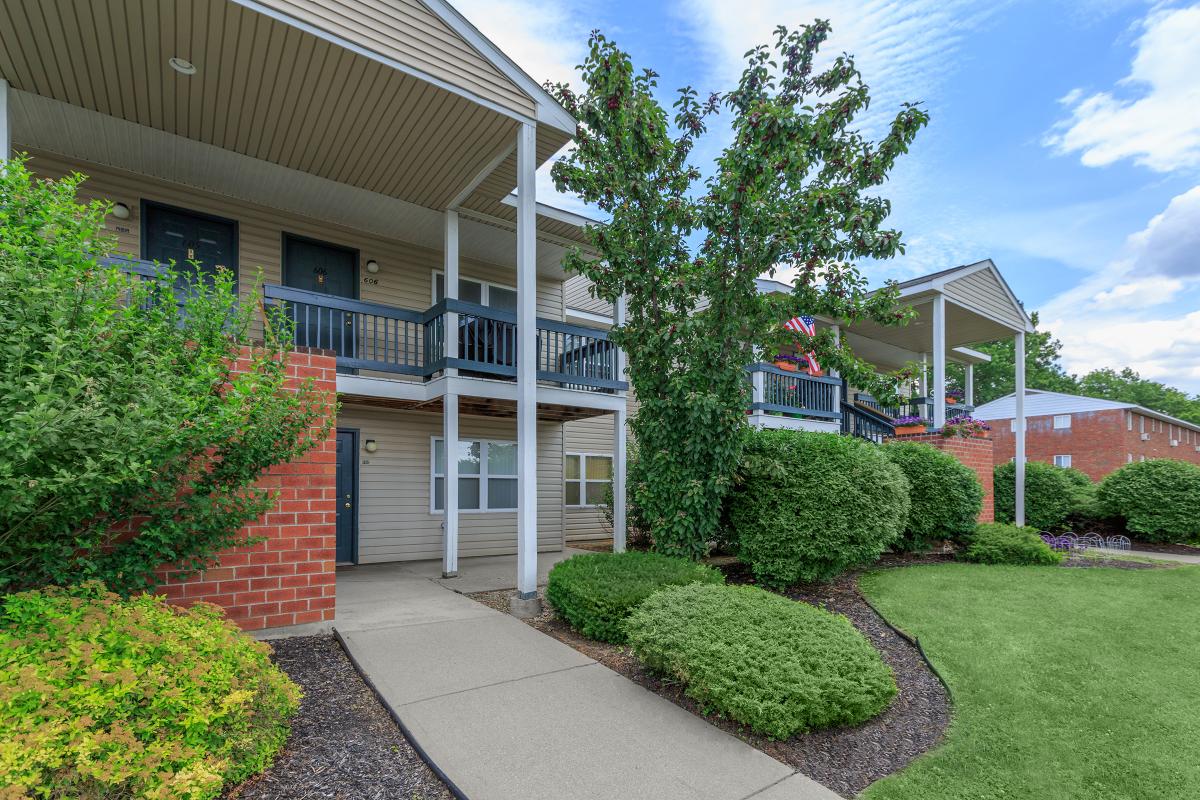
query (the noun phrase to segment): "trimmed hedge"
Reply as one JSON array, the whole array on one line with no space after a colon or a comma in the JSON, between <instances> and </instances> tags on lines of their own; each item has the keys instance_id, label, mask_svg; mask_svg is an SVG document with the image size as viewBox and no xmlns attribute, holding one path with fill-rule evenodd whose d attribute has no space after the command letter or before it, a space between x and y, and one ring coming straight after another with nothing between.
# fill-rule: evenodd
<instances>
[{"instance_id":1,"label":"trimmed hedge","mask_svg":"<svg viewBox=\"0 0 1200 800\"><path fill-rule=\"evenodd\" d=\"M1152 541L1174 542L1194 540L1200 536L1200 467L1187 462L1169 459L1155 459L1124 465L1104 478L1098 487L1098 504L1108 513L1123 519L1128 530Z\"/></svg>"},{"instance_id":2,"label":"trimmed hedge","mask_svg":"<svg viewBox=\"0 0 1200 800\"><path fill-rule=\"evenodd\" d=\"M1058 467L1042 462L1026 461L1025 496L1026 524L1037 529L1051 531L1061 529L1070 515L1077 513L1086 513L1094 508L1091 498L1092 484L1087 475L1076 469ZM1005 462L994 469L994 491L995 517L998 522L1011 523L1015 522L1015 462Z\"/></svg>"},{"instance_id":3,"label":"trimmed hedge","mask_svg":"<svg viewBox=\"0 0 1200 800\"><path fill-rule=\"evenodd\" d=\"M577 555L556 564L549 573L546 599L571 626L585 636L597 640L618 643L625 642L625 621L634 608L653 593L664 587L698 583L723 584L724 576L710 567L684 559L648 552L627 551L623 553L597 553Z\"/></svg>"},{"instance_id":4,"label":"trimmed hedge","mask_svg":"<svg viewBox=\"0 0 1200 800\"><path fill-rule=\"evenodd\" d=\"M985 564L1038 565L1057 565L1063 560L1063 555L1049 547L1032 528L999 523L988 523L979 525L962 556L965 560Z\"/></svg>"},{"instance_id":5,"label":"trimmed hedge","mask_svg":"<svg viewBox=\"0 0 1200 800\"><path fill-rule=\"evenodd\" d=\"M854 566L872 563L901 536L909 515L909 483L902 470L878 446L852 437L801 431L761 429L748 432L734 489L727 500L726 515L740 558L750 566L758 582L779 589L803 581L827 580Z\"/></svg>"},{"instance_id":6,"label":"trimmed hedge","mask_svg":"<svg viewBox=\"0 0 1200 800\"><path fill-rule=\"evenodd\" d=\"M631 614L626 626L632 651L652 670L683 682L687 694L702 705L773 738L786 738L795 733L833 725L853 725L883 712L898 691L891 670L861 633L845 617L751 586L694 585L663 590L650 598Z\"/></svg>"},{"instance_id":7,"label":"trimmed hedge","mask_svg":"<svg viewBox=\"0 0 1200 800\"><path fill-rule=\"evenodd\" d=\"M214 605L199 604L185 610L146 594L125 601L93 582L68 590L53 588L7 595L0 608L0 783L18 793L4 796L172 798L202 800L219 796L224 785L238 782L268 767L288 736L288 721L298 708L300 691L269 659L270 648L239 631Z\"/></svg>"},{"instance_id":8,"label":"trimmed hedge","mask_svg":"<svg viewBox=\"0 0 1200 800\"><path fill-rule=\"evenodd\" d=\"M914 551L927 549L935 540L963 537L973 533L982 507L984 492L974 472L949 454L927 444L915 442L891 442L882 451L904 471L910 485L909 496L911 506L904 532L894 546L900 549Z\"/></svg>"}]
</instances>

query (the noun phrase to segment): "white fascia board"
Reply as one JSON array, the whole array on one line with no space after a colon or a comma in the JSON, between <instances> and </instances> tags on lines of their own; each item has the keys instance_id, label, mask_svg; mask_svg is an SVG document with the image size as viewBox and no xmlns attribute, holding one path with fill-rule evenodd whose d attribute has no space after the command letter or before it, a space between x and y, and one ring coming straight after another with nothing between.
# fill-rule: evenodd
<instances>
[{"instance_id":1,"label":"white fascia board","mask_svg":"<svg viewBox=\"0 0 1200 800\"><path fill-rule=\"evenodd\" d=\"M991 356L983 352L966 347L954 347L951 352L962 357L956 360L961 363L974 364L987 363L993 360Z\"/></svg>"},{"instance_id":2,"label":"white fascia board","mask_svg":"<svg viewBox=\"0 0 1200 800\"><path fill-rule=\"evenodd\" d=\"M613 318L608 316L575 308L567 307L565 310L565 316L570 319L576 319L592 323L611 327L614 323Z\"/></svg>"},{"instance_id":3,"label":"white fascia board","mask_svg":"<svg viewBox=\"0 0 1200 800\"><path fill-rule=\"evenodd\" d=\"M536 208L538 216L576 226L581 229L588 225L598 225L602 226L606 224L603 220L593 218L564 209L538 202ZM518 199L516 193L510 193L500 200L501 204L516 208Z\"/></svg>"},{"instance_id":4,"label":"white fascia board","mask_svg":"<svg viewBox=\"0 0 1200 800\"><path fill-rule=\"evenodd\" d=\"M425 383L414 381L343 374L337 374L337 394L400 400L421 403L431 401L450 393L465 397L481 397L515 402L517 398L517 383L509 381L458 376L444 377ZM551 404L611 411L626 408L627 399L624 394L607 394L589 391L538 385L536 397L539 404Z\"/></svg>"},{"instance_id":5,"label":"white fascia board","mask_svg":"<svg viewBox=\"0 0 1200 800\"><path fill-rule=\"evenodd\" d=\"M523 70L457 10L442 0L420 0L424 5L464 39L535 102L537 110L537 122L548 124L573 137L577 130L577 121L533 78Z\"/></svg>"},{"instance_id":6,"label":"white fascia board","mask_svg":"<svg viewBox=\"0 0 1200 800\"><path fill-rule=\"evenodd\" d=\"M1019 313L1025 321L1024 332L1031 334L1034 330L1031 319L992 260L988 258L974 264L965 266L960 270L942 276L931 282L934 289L941 292L947 283L963 278L981 271L990 270L994 276L1013 306Z\"/></svg>"}]
</instances>

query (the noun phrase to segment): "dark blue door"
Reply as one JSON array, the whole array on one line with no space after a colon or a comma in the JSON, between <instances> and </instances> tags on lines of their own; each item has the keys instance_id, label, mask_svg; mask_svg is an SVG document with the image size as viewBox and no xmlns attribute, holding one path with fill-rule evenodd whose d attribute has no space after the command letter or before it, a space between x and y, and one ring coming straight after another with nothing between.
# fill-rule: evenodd
<instances>
[{"instance_id":1,"label":"dark blue door","mask_svg":"<svg viewBox=\"0 0 1200 800\"><path fill-rule=\"evenodd\" d=\"M357 563L357 435L355 431L337 430L336 435L336 476L337 498L336 533L336 548L335 559L337 563Z\"/></svg>"},{"instance_id":2,"label":"dark blue door","mask_svg":"<svg viewBox=\"0 0 1200 800\"><path fill-rule=\"evenodd\" d=\"M143 258L165 264L173 262L183 285L186 273L209 278L219 269L228 268L237 276L237 225L232 221L198 213L147 202L143 211Z\"/></svg>"},{"instance_id":3,"label":"dark blue door","mask_svg":"<svg viewBox=\"0 0 1200 800\"><path fill-rule=\"evenodd\" d=\"M358 253L354 250L298 237L287 235L284 240L283 259L283 277L286 286L321 294L354 299L357 295ZM317 306L309 306L302 309L296 309L293 315L297 345L331 349L339 356L350 358L356 357L355 324L354 313Z\"/></svg>"}]
</instances>

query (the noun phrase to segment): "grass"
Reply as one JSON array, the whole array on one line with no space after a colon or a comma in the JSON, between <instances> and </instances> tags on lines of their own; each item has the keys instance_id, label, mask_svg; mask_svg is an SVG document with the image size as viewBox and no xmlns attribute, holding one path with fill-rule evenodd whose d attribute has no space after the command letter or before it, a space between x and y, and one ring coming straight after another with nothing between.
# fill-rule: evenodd
<instances>
[{"instance_id":1,"label":"grass","mask_svg":"<svg viewBox=\"0 0 1200 800\"><path fill-rule=\"evenodd\" d=\"M944 744L901 772L872 785L862 797L872 800L978 800L1030 798L1041 800L1157 800L1200 797L1200 759L1195 758L1200 737L1200 668L1200 567L1163 570L1075 569L948 564L879 571L862 578L862 591L890 622L916 636L952 688L955 714Z\"/></svg>"}]
</instances>

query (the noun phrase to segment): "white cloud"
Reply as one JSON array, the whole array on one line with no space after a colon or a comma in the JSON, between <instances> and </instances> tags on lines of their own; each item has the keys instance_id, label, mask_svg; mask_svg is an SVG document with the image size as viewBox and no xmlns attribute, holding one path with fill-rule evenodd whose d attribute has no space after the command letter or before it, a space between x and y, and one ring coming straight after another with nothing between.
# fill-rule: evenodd
<instances>
[{"instance_id":1,"label":"white cloud","mask_svg":"<svg viewBox=\"0 0 1200 800\"><path fill-rule=\"evenodd\" d=\"M1195 291L1200 285L1200 263L1194 254L1200 246L1200 185L1172 199L1162 213L1152 218L1142 230L1130 236L1122 253L1103 269L1042 307L1042 324L1063 342L1062 358L1068 371L1082 373L1098 368L1130 366L1145 376L1200 393L1200 313L1193 302L1185 305L1181 300L1196 299Z\"/></svg>"},{"instance_id":2,"label":"white cloud","mask_svg":"<svg viewBox=\"0 0 1200 800\"><path fill-rule=\"evenodd\" d=\"M588 31L586 25L570 14L568 4L546 0L455 0L454 5L463 15L539 84L547 80L575 83L575 66L581 63L586 50Z\"/></svg>"},{"instance_id":3,"label":"white cloud","mask_svg":"<svg viewBox=\"0 0 1200 800\"><path fill-rule=\"evenodd\" d=\"M1127 158L1161 173L1200 165L1200 43L1200 5L1190 7L1154 10L1144 21L1129 75L1119 83L1119 90L1091 93L1075 88L1061 100L1072 116L1059 122L1043 142L1062 154L1080 152L1083 165L1100 167Z\"/></svg>"}]
</instances>

